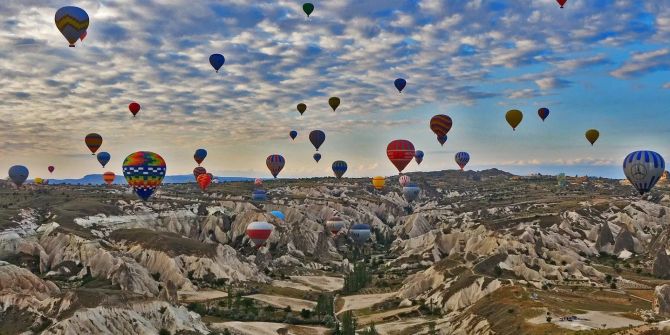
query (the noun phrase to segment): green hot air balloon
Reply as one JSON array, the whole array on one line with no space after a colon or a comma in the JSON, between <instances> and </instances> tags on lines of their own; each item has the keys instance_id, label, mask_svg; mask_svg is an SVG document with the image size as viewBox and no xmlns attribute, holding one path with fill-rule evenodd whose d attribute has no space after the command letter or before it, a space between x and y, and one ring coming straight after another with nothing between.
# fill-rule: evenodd
<instances>
[{"instance_id":1,"label":"green hot air balloon","mask_svg":"<svg viewBox=\"0 0 670 335\"><path fill-rule=\"evenodd\" d=\"M311 3L304 3L303 6L303 11L307 14L308 18L313 11L314 11L314 5Z\"/></svg>"}]
</instances>

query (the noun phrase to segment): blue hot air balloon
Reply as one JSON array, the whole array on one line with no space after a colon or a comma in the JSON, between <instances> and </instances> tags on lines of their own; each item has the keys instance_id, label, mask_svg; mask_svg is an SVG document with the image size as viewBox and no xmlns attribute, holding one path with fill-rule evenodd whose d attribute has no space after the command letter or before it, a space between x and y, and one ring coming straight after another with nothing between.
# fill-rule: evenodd
<instances>
[{"instance_id":1,"label":"blue hot air balloon","mask_svg":"<svg viewBox=\"0 0 670 335\"><path fill-rule=\"evenodd\" d=\"M326 136L324 132L320 130L312 130L314 131L310 132L309 137L310 141L316 149L318 151L320 146L324 143Z\"/></svg>"},{"instance_id":2,"label":"blue hot air balloon","mask_svg":"<svg viewBox=\"0 0 670 335\"><path fill-rule=\"evenodd\" d=\"M404 88L405 88L407 83L405 79L401 78L399 78L394 81L394 84L397 90L401 93Z\"/></svg>"},{"instance_id":3,"label":"blue hot air balloon","mask_svg":"<svg viewBox=\"0 0 670 335\"><path fill-rule=\"evenodd\" d=\"M415 159L417 163L418 164L420 165L423 160L424 156L424 152L420 150L416 150L415 155Z\"/></svg>"},{"instance_id":4,"label":"blue hot air balloon","mask_svg":"<svg viewBox=\"0 0 670 335\"><path fill-rule=\"evenodd\" d=\"M542 120L543 121L549 116L550 112L548 108L544 107L539 109L538 110L538 114L539 116Z\"/></svg>"},{"instance_id":5,"label":"blue hot air balloon","mask_svg":"<svg viewBox=\"0 0 670 335\"><path fill-rule=\"evenodd\" d=\"M25 182L29 175L29 170L24 166L20 165L17 165L13 166L9 169L8 174L13 183L18 187L19 187Z\"/></svg>"},{"instance_id":6,"label":"blue hot air balloon","mask_svg":"<svg viewBox=\"0 0 670 335\"><path fill-rule=\"evenodd\" d=\"M262 190L258 189L260 190L254 190L252 193L252 200L255 201L267 201L267 196L266 191Z\"/></svg>"},{"instance_id":7,"label":"blue hot air balloon","mask_svg":"<svg viewBox=\"0 0 670 335\"><path fill-rule=\"evenodd\" d=\"M224 65L225 61L225 57L221 54L213 54L209 57L209 61L212 66L216 71L218 74L219 69Z\"/></svg>"},{"instance_id":8,"label":"blue hot air balloon","mask_svg":"<svg viewBox=\"0 0 670 335\"><path fill-rule=\"evenodd\" d=\"M665 161L661 155L653 151L645 151L635 151L626 156L623 163L623 169L627 178L638 191L642 195L650 191L658 181L665 170Z\"/></svg>"},{"instance_id":9,"label":"blue hot air balloon","mask_svg":"<svg viewBox=\"0 0 670 335\"><path fill-rule=\"evenodd\" d=\"M350 236L355 243L359 244L363 244L367 241L368 241L371 235L371 233L370 226L366 224L354 224L350 229Z\"/></svg>"},{"instance_id":10,"label":"blue hot air balloon","mask_svg":"<svg viewBox=\"0 0 670 335\"><path fill-rule=\"evenodd\" d=\"M403 194L405 198L408 202L411 202L417 199L420 193L420 189L417 184L413 183L411 183L404 187L403 188Z\"/></svg>"},{"instance_id":11,"label":"blue hot air balloon","mask_svg":"<svg viewBox=\"0 0 670 335\"><path fill-rule=\"evenodd\" d=\"M447 135L442 135L444 136L438 136L437 139L439 143L443 146L446 142L448 138Z\"/></svg>"},{"instance_id":12,"label":"blue hot air balloon","mask_svg":"<svg viewBox=\"0 0 670 335\"><path fill-rule=\"evenodd\" d=\"M289 135L293 141L296 137L297 137L298 133L297 131L293 130L291 130L289 134Z\"/></svg>"},{"instance_id":13,"label":"blue hot air balloon","mask_svg":"<svg viewBox=\"0 0 670 335\"><path fill-rule=\"evenodd\" d=\"M55 22L57 27L69 43L69 47L74 47L77 40L82 40L86 35L87 29L89 26L89 18L86 12L80 8L72 6L67 6L59 9L55 15Z\"/></svg>"},{"instance_id":14,"label":"blue hot air balloon","mask_svg":"<svg viewBox=\"0 0 670 335\"><path fill-rule=\"evenodd\" d=\"M332 169L336 177L339 179L344 175L347 170L347 164L345 161L337 160L339 161L335 161L332 165Z\"/></svg>"},{"instance_id":15,"label":"blue hot air balloon","mask_svg":"<svg viewBox=\"0 0 670 335\"><path fill-rule=\"evenodd\" d=\"M194 159L198 165L199 165L203 162L207 155L207 151L204 149L197 149L194 154Z\"/></svg>"},{"instance_id":16,"label":"blue hot air balloon","mask_svg":"<svg viewBox=\"0 0 670 335\"><path fill-rule=\"evenodd\" d=\"M314 160L318 163L319 162L321 158L321 154L319 153L315 153L313 156Z\"/></svg>"},{"instance_id":17,"label":"blue hot air balloon","mask_svg":"<svg viewBox=\"0 0 670 335\"><path fill-rule=\"evenodd\" d=\"M283 221L285 221L286 217L285 216L282 212L277 210L273 210L272 212L271 210L271 214L279 219Z\"/></svg>"},{"instance_id":18,"label":"blue hot air balloon","mask_svg":"<svg viewBox=\"0 0 670 335\"><path fill-rule=\"evenodd\" d=\"M110 161L111 157L111 155L107 152L101 152L97 154L97 158L98 162L103 166L101 167L105 167L108 162Z\"/></svg>"},{"instance_id":19,"label":"blue hot air balloon","mask_svg":"<svg viewBox=\"0 0 670 335\"><path fill-rule=\"evenodd\" d=\"M470 159L470 155L466 152L458 152L457 154L456 152L455 159L456 163L458 164L461 170L463 170L465 166L469 161Z\"/></svg>"}]
</instances>

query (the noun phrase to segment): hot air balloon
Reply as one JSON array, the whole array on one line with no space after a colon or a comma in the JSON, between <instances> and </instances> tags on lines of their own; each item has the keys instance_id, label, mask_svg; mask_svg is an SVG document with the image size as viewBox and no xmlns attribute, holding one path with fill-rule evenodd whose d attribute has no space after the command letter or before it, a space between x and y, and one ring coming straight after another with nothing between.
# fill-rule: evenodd
<instances>
[{"instance_id":1,"label":"hot air balloon","mask_svg":"<svg viewBox=\"0 0 670 335\"><path fill-rule=\"evenodd\" d=\"M297 131L293 130L291 130L289 134L290 137L293 141L297 136L298 135Z\"/></svg>"},{"instance_id":2,"label":"hot air balloon","mask_svg":"<svg viewBox=\"0 0 670 335\"><path fill-rule=\"evenodd\" d=\"M446 142L448 139L447 135L443 135L445 136L437 136L437 139L439 143L443 146Z\"/></svg>"},{"instance_id":3,"label":"hot air balloon","mask_svg":"<svg viewBox=\"0 0 670 335\"><path fill-rule=\"evenodd\" d=\"M314 5L311 3L304 3L302 7L305 13L309 18L310 14L314 11Z\"/></svg>"},{"instance_id":4,"label":"hot air balloon","mask_svg":"<svg viewBox=\"0 0 670 335\"><path fill-rule=\"evenodd\" d=\"M194 168L193 173L194 177L196 180L197 182L197 177L202 174L206 174L207 172L205 168L203 167L197 166L199 167Z\"/></svg>"},{"instance_id":5,"label":"hot air balloon","mask_svg":"<svg viewBox=\"0 0 670 335\"><path fill-rule=\"evenodd\" d=\"M417 199L420 193L420 189L417 184L411 183L403 187L403 195L408 202L412 202Z\"/></svg>"},{"instance_id":6,"label":"hot air balloon","mask_svg":"<svg viewBox=\"0 0 670 335\"><path fill-rule=\"evenodd\" d=\"M424 152L420 150L416 150L415 155L415 161L420 165L423 160L424 156Z\"/></svg>"},{"instance_id":7,"label":"hot air balloon","mask_svg":"<svg viewBox=\"0 0 670 335\"><path fill-rule=\"evenodd\" d=\"M410 177L406 175L403 175L399 177L399 184L403 187L404 187L410 183Z\"/></svg>"},{"instance_id":8,"label":"hot air balloon","mask_svg":"<svg viewBox=\"0 0 670 335\"><path fill-rule=\"evenodd\" d=\"M225 57L221 54L213 54L209 57L209 61L212 66L216 71L217 74L219 70L224 64L225 62Z\"/></svg>"},{"instance_id":9,"label":"hot air balloon","mask_svg":"<svg viewBox=\"0 0 670 335\"><path fill-rule=\"evenodd\" d=\"M346 222L339 217L338 216L334 216L327 220L325 225L327 230L331 232L333 236L334 235L337 235L340 230L346 225Z\"/></svg>"},{"instance_id":10,"label":"hot air balloon","mask_svg":"<svg viewBox=\"0 0 670 335\"><path fill-rule=\"evenodd\" d=\"M277 176L281 171L285 165L285 161L284 157L278 154L272 154L274 155L269 155L266 159L266 165L275 179Z\"/></svg>"},{"instance_id":11,"label":"hot air balloon","mask_svg":"<svg viewBox=\"0 0 670 335\"><path fill-rule=\"evenodd\" d=\"M194 154L194 159L197 163L199 165L203 162L207 155L207 151L204 149L197 149Z\"/></svg>"},{"instance_id":12,"label":"hot air balloon","mask_svg":"<svg viewBox=\"0 0 670 335\"><path fill-rule=\"evenodd\" d=\"M12 182L18 187L19 187L25 182L29 175L29 170L24 166L20 165L16 165L9 168L8 174Z\"/></svg>"},{"instance_id":13,"label":"hot air balloon","mask_svg":"<svg viewBox=\"0 0 670 335\"><path fill-rule=\"evenodd\" d=\"M253 243L258 250L261 246L265 243L272 233L274 226L266 222L257 222L259 221L250 223L247 227L246 233L249 238Z\"/></svg>"},{"instance_id":14,"label":"hot air balloon","mask_svg":"<svg viewBox=\"0 0 670 335\"><path fill-rule=\"evenodd\" d=\"M102 144L103 138L102 140L102 136L96 133L91 133L85 136L85 143L86 145L92 153L92 155L95 155L95 152L99 149Z\"/></svg>"},{"instance_id":15,"label":"hot air balloon","mask_svg":"<svg viewBox=\"0 0 670 335\"><path fill-rule=\"evenodd\" d=\"M339 179L344 175L347 170L347 163L344 161L339 160L332 163L332 169L336 177Z\"/></svg>"},{"instance_id":16,"label":"hot air balloon","mask_svg":"<svg viewBox=\"0 0 670 335\"><path fill-rule=\"evenodd\" d=\"M394 82L394 85L399 92L400 94L404 88L405 88L407 83L405 79L401 78L397 78Z\"/></svg>"},{"instance_id":17,"label":"hot air balloon","mask_svg":"<svg viewBox=\"0 0 670 335\"><path fill-rule=\"evenodd\" d=\"M111 185L115 180L116 174L113 172L108 171L103 174L103 180L107 185Z\"/></svg>"},{"instance_id":18,"label":"hot air balloon","mask_svg":"<svg viewBox=\"0 0 670 335\"><path fill-rule=\"evenodd\" d=\"M359 244L363 244L367 241L368 241L371 235L371 233L370 226L366 224L354 224L350 229L350 236L355 243Z\"/></svg>"},{"instance_id":19,"label":"hot air balloon","mask_svg":"<svg viewBox=\"0 0 670 335\"><path fill-rule=\"evenodd\" d=\"M516 127L521 123L523 116L522 112L518 110L510 110L506 113L505 117L510 126L515 130Z\"/></svg>"},{"instance_id":20,"label":"hot air balloon","mask_svg":"<svg viewBox=\"0 0 670 335\"><path fill-rule=\"evenodd\" d=\"M44 180L43 178L38 178L40 177L34 179L34 183L37 185L39 185L43 184Z\"/></svg>"},{"instance_id":21,"label":"hot air balloon","mask_svg":"<svg viewBox=\"0 0 670 335\"><path fill-rule=\"evenodd\" d=\"M54 173L52 172L56 169L55 168L54 166L48 166L48 170L50 173Z\"/></svg>"},{"instance_id":22,"label":"hot air balloon","mask_svg":"<svg viewBox=\"0 0 670 335\"><path fill-rule=\"evenodd\" d=\"M254 190L252 193L252 200L255 201L267 201L267 195L266 191L262 190L258 189L260 190Z\"/></svg>"},{"instance_id":23,"label":"hot air balloon","mask_svg":"<svg viewBox=\"0 0 670 335\"><path fill-rule=\"evenodd\" d=\"M321 154L320 153L316 153L313 155L313 159L318 163L319 162L321 158Z\"/></svg>"},{"instance_id":24,"label":"hot air balloon","mask_svg":"<svg viewBox=\"0 0 670 335\"><path fill-rule=\"evenodd\" d=\"M310 142L311 142L317 151L318 151L320 146L324 143L326 137L325 133L321 130L314 130L310 132L309 137Z\"/></svg>"},{"instance_id":25,"label":"hot air balloon","mask_svg":"<svg viewBox=\"0 0 670 335\"><path fill-rule=\"evenodd\" d=\"M461 170L462 171L467 164L469 162L470 158L469 154L466 152L458 152L457 154L456 152L455 159L456 163L458 164Z\"/></svg>"},{"instance_id":26,"label":"hot air balloon","mask_svg":"<svg viewBox=\"0 0 670 335\"><path fill-rule=\"evenodd\" d=\"M138 112L140 111L141 107L139 103L135 102L131 102L128 107L130 112L132 113L134 117L135 117Z\"/></svg>"},{"instance_id":27,"label":"hot air balloon","mask_svg":"<svg viewBox=\"0 0 670 335\"><path fill-rule=\"evenodd\" d=\"M538 114L539 116L542 120L543 121L549 116L550 112L548 108L543 107L543 108L538 109Z\"/></svg>"},{"instance_id":28,"label":"hot air balloon","mask_svg":"<svg viewBox=\"0 0 670 335\"><path fill-rule=\"evenodd\" d=\"M196 179L197 183L198 184L202 191L204 191L208 188L212 181L212 175L207 173L203 173L203 174L198 175Z\"/></svg>"},{"instance_id":29,"label":"hot air balloon","mask_svg":"<svg viewBox=\"0 0 670 335\"><path fill-rule=\"evenodd\" d=\"M650 191L662 176L665 170L665 163L663 157L659 154L653 151L635 151L626 156L623 163L623 169L627 178L638 191L642 195Z\"/></svg>"},{"instance_id":30,"label":"hot air balloon","mask_svg":"<svg viewBox=\"0 0 670 335\"><path fill-rule=\"evenodd\" d=\"M592 144L592 147L599 137L599 131L595 129L590 129L586 131L585 135L586 139Z\"/></svg>"},{"instance_id":31,"label":"hot air balloon","mask_svg":"<svg viewBox=\"0 0 670 335\"><path fill-rule=\"evenodd\" d=\"M102 166L104 168L111 158L111 155L107 152L101 152L97 154L97 159L98 161Z\"/></svg>"},{"instance_id":32,"label":"hot air balloon","mask_svg":"<svg viewBox=\"0 0 670 335\"><path fill-rule=\"evenodd\" d=\"M387 149L387 156L397 169L401 173L404 168L408 165L415 156L415 150L413 145L410 141L404 140L394 140L388 144Z\"/></svg>"},{"instance_id":33,"label":"hot air balloon","mask_svg":"<svg viewBox=\"0 0 670 335\"><path fill-rule=\"evenodd\" d=\"M89 18L86 12L80 8L72 6L67 6L59 9L55 15L55 24L59 30L69 43L69 47L75 47L75 43L81 38L83 41L83 35L84 37L89 26Z\"/></svg>"},{"instance_id":34,"label":"hot air balloon","mask_svg":"<svg viewBox=\"0 0 670 335\"><path fill-rule=\"evenodd\" d=\"M377 176L373 178L372 179L372 183L375 189L379 190L383 189L383 188L385 184L385 177L381 176Z\"/></svg>"},{"instance_id":35,"label":"hot air balloon","mask_svg":"<svg viewBox=\"0 0 670 335\"><path fill-rule=\"evenodd\" d=\"M329 98L328 102L333 111L336 111L340 104L340 98L338 97L333 97Z\"/></svg>"},{"instance_id":36,"label":"hot air balloon","mask_svg":"<svg viewBox=\"0 0 670 335\"><path fill-rule=\"evenodd\" d=\"M166 164L163 158L159 155L155 153L146 151L140 151L131 154L124 159L123 166L123 173L128 184L133 187L134 191L142 200L148 200L160 185L166 173Z\"/></svg>"},{"instance_id":37,"label":"hot air balloon","mask_svg":"<svg viewBox=\"0 0 670 335\"><path fill-rule=\"evenodd\" d=\"M261 187L263 184L263 180L259 178L256 178L254 182L254 185L258 187Z\"/></svg>"},{"instance_id":38,"label":"hot air balloon","mask_svg":"<svg viewBox=\"0 0 670 335\"><path fill-rule=\"evenodd\" d=\"M300 103L297 105L297 109L302 116L304 112L305 112L307 108L306 104L302 103Z\"/></svg>"},{"instance_id":39,"label":"hot air balloon","mask_svg":"<svg viewBox=\"0 0 670 335\"><path fill-rule=\"evenodd\" d=\"M557 1L560 6L560 8L564 8L564 6L567 1L568 0L557 0Z\"/></svg>"},{"instance_id":40,"label":"hot air balloon","mask_svg":"<svg viewBox=\"0 0 670 335\"><path fill-rule=\"evenodd\" d=\"M277 210L273 210L272 212L271 210L271 214L279 219L283 221L285 221L286 217L285 216L282 212Z\"/></svg>"},{"instance_id":41,"label":"hot air balloon","mask_svg":"<svg viewBox=\"0 0 670 335\"><path fill-rule=\"evenodd\" d=\"M439 114L432 117L430 121L430 128L438 137L446 136L452 127L453 123L452 119L446 115Z\"/></svg>"}]
</instances>

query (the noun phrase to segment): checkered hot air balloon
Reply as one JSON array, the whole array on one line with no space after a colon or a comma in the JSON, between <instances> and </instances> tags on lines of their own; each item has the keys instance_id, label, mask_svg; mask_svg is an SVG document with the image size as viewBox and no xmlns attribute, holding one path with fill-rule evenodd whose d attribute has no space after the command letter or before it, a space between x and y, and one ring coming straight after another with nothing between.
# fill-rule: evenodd
<instances>
[{"instance_id":1,"label":"checkered hot air balloon","mask_svg":"<svg viewBox=\"0 0 670 335\"><path fill-rule=\"evenodd\" d=\"M123 163L123 173L129 185L132 186L136 194L145 201L149 199L160 185L166 173L166 164L163 158L159 155L155 153L146 151L138 151L127 156Z\"/></svg>"}]
</instances>

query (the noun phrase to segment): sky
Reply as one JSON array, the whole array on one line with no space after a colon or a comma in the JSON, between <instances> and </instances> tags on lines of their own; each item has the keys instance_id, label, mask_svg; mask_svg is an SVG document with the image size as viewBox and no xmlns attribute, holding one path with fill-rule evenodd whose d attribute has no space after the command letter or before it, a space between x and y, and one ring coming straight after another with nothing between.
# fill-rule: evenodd
<instances>
[{"instance_id":1,"label":"sky","mask_svg":"<svg viewBox=\"0 0 670 335\"><path fill-rule=\"evenodd\" d=\"M386 156L386 145L393 139L407 139L426 154L422 164L411 163L405 172L456 169L455 152L470 152L469 170L496 168L520 174L535 172L623 177L621 163L628 152L642 149L653 150L669 159L670 81L670 1L646 0L570 0L562 10L554 0L485 0L453 1L431 0L313 0L315 10L308 19L302 10L302 1L192 0L138 0L90 1L25 0L0 2L1 15L0 47L0 172L18 163L31 169L31 177L74 178L110 170L120 175L122 160L133 151L148 150L165 157L169 175L190 173L195 166L193 151L203 147L210 153L202 165L217 176L271 177L264 160L270 154L282 154L287 161L281 177L331 176L332 161L347 160L349 177L398 174ZM91 22L86 39L72 49L53 23L56 10L70 4L87 10ZM111 152L112 160L103 170L83 143L85 135L94 132L103 135L102 151ZM428 127L434 114L449 114L455 123L443 148ZM326 132L326 140L319 151L324 159L315 164L307 133L317 128ZM514 132L503 117L509 108L524 111L524 120ZM227 61L217 75L207 60L212 53L222 53ZM602 134L593 147L585 140L584 132L594 127ZM340 96L342 103L335 113L327 104L329 96ZM392 83L400 76L409 83L400 95ZM134 119L126 107L134 100L143 108ZM536 114L539 107L548 107L551 113L544 123ZM309 107L302 117L295 106L303 101ZM287 136L294 128L299 134L294 142ZM57 167L51 176L47 171L48 164Z\"/></svg>"}]
</instances>

